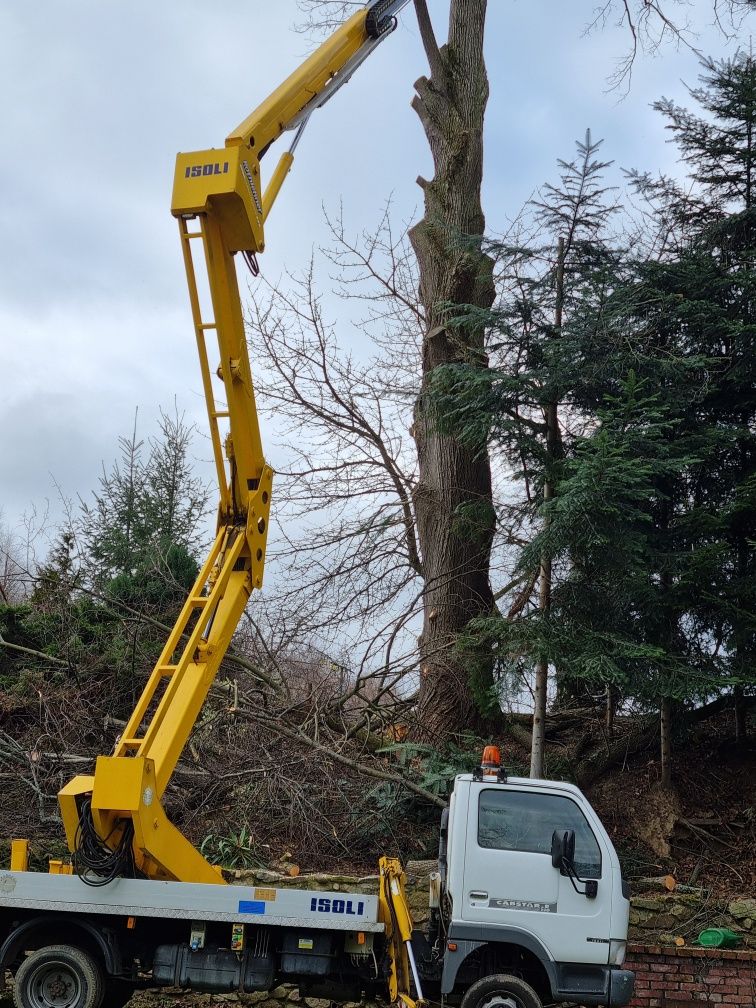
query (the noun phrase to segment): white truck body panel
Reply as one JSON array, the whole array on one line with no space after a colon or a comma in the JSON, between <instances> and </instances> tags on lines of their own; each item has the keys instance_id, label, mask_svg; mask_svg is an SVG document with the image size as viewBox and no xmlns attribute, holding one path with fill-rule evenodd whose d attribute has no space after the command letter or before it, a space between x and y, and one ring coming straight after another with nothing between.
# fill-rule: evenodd
<instances>
[{"instance_id":1,"label":"white truck body panel","mask_svg":"<svg viewBox=\"0 0 756 1008\"><path fill-rule=\"evenodd\" d=\"M385 926L378 921L378 896L278 888L172 882L119 878L104 886L93 888L74 875L63 875L8 871L0 873L0 907L68 913L75 912L103 915L159 917L178 919L314 928L326 930L382 932Z\"/></svg>"}]
</instances>

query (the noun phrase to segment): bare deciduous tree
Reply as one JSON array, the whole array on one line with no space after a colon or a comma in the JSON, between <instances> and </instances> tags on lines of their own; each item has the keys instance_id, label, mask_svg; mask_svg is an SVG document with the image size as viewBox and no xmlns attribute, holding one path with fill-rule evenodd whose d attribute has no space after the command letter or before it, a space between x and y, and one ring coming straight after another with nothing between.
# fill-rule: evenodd
<instances>
[{"instance_id":1,"label":"bare deciduous tree","mask_svg":"<svg viewBox=\"0 0 756 1008\"><path fill-rule=\"evenodd\" d=\"M416 612L422 577L413 494L416 483L416 460L408 437L421 317L412 302L414 281L405 235L394 238L387 214L376 234L349 241L339 220L332 223L333 246L325 255L337 268L342 304L354 298L365 315L355 323L356 352L340 352L319 291L314 261L304 277L292 280L288 290L267 287L253 295L250 322L257 361L259 398L285 447L286 464L278 464L277 493L280 532L270 551L279 560L277 583L269 583L269 608L296 614L300 642L308 633L323 646L335 635L360 642L352 654L353 667L365 668L396 663L396 636ZM380 330L371 349L366 345L364 330Z\"/></svg>"},{"instance_id":2,"label":"bare deciduous tree","mask_svg":"<svg viewBox=\"0 0 756 1008\"><path fill-rule=\"evenodd\" d=\"M609 86L615 88L630 85L633 68L639 55L644 54L654 55L667 44L683 46L700 55L696 46L697 36L690 19L690 4L683 0L603 0L597 7L588 30L605 27L610 22L626 27L631 42L626 52L617 59L615 68L609 77ZM756 8L755 0L710 0L713 18L721 33L727 39L736 37L748 12Z\"/></svg>"},{"instance_id":3,"label":"bare deciduous tree","mask_svg":"<svg viewBox=\"0 0 756 1008\"><path fill-rule=\"evenodd\" d=\"M0 513L0 604L11 605L19 604L29 596L33 586L33 576L29 573L35 562L36 553L40 540L45 537L48 518L46 506L40 513L34 507L24 515L21 526L13 530L4 523L2 510Z\"/></svg>"}]
</instances>

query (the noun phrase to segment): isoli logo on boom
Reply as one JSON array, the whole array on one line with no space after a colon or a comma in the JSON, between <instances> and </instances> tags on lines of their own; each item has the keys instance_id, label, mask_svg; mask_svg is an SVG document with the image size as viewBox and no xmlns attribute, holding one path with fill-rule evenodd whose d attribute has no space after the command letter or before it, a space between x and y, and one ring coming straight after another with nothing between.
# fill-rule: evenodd
<instances>
[{"instance_id":1,"label":"isoli logo on boom","mask_svg":"<svg viewBox=\"0 0 756 1008\"><path fill-rule=\"evenodd\" d=\"M314 912L343 914L352 915L362 915L364 912L364 901L358 901L355 908L353 900L311 897L310 910Z\"/></svg>"},{"instance_id":2,"label":"isoli logo on boom","mask_svg":"<svg viewBox=\"0 0 756 1008\"><path fill-rule=\"evenodd\" d=\"M228 173L229 169L229 162L218 162L187 166L185 170L185 178L194 178L202 176L217 175Z\"/></svg>"}]
</instances>

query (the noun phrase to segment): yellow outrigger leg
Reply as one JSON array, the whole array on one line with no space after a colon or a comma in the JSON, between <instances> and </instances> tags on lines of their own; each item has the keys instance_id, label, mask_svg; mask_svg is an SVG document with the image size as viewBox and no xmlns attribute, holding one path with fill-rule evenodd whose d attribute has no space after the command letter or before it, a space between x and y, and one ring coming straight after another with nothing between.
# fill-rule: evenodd
<instances>
[{"instance_id":1,"label":"yellow outrigger leg","mask_svg":"<svg viewBox=\"0 0 756 1008\"><path fill-rule=\"evenodd\" d=\"M398 1004L408 1008L421 1008L425 1003L411 943L413 923L405 891L406 877L399 860L383 856L379 862L380 883L379 896L379 919L384 923L389 957L389 970L388 987L391 1004ZM416 997L411 997L413 983Z\"/></svg>"}]
</instances>

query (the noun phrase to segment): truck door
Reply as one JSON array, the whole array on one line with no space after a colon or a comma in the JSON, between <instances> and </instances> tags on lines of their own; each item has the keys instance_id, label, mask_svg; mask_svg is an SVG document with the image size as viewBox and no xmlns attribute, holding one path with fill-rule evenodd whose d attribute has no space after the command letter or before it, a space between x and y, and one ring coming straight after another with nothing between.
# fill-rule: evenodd
<instances>
[{"instance_id":1,"label":"truck door","mask_svg":"<svg viewBox=\"0 0 756 1008\"><path fill-rule=\"evenodd\" d=\"M612 896L611 859L577 801L570 796L521 785L502 785L472 782L470 794L461 920L491 926L493 932L501 928L515 928L537 936L556 962L608 963ZM551 865L551 841L554 830L575 830L575 867L580 878L598 880L598 895L592 900L574 889L571 881ZM496 940L495 934L483 929L486 940ZM499 940L508 940L502 933Z\"/></svg>"}]
</instances>

